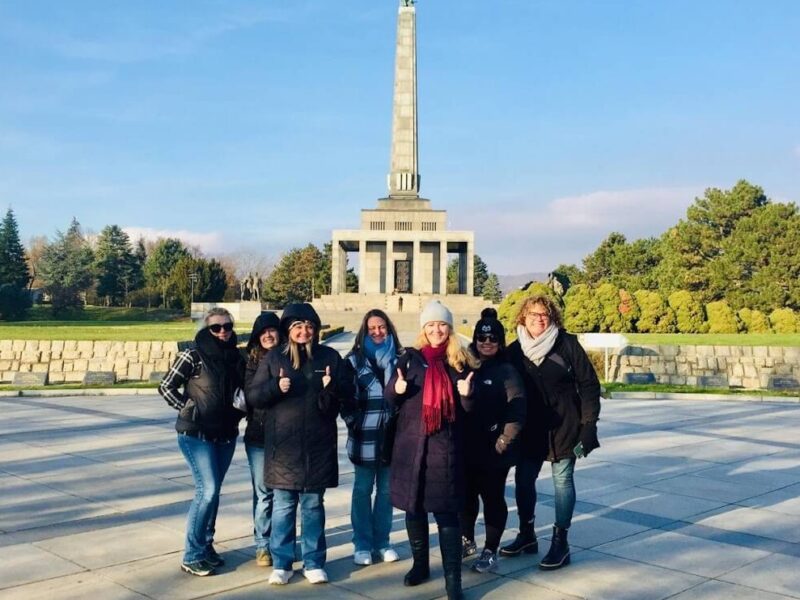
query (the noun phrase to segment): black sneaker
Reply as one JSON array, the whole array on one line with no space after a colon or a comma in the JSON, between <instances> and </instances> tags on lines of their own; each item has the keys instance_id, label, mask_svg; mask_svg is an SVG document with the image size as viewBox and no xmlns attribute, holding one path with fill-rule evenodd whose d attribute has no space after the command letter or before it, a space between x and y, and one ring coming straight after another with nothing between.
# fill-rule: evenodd
<instances>
[{"instance_id":1,"label":"black sneaker","mask_svg":"<svg viewBox=\"0 0 800 600\"><path fill-rule=\"evenodd\" d=\"M187 563L181 563L181 570L192 575L202 577L212 575L214 574L214 567L205 560L200 560Z\"/></svg>"},{"instance_id":2,"label":"black sneaker","mask_svg":"<svg viewBox=\"0 0 800 600\"><path fill-rule=\"evenodd\" d=\"M498 561L497 554L488 549L484 548L478 560L472 565L472 569L477 572L482 573L493 572L498 569Z\"/></svg>"},{"instance_id":3,"label":"black sneaker","mask_svg":"<svg viewBox=\"0 0 800 600\"><path fill-rule=\"evenodd\" d=\"M462 535L462 560L467 558L477 553L477 546L474 540L472 540Z\"/></svg>"},{"instance_id":4,"label":"black sneaker","mask_svg":"<svg viewBox=\"0 0 800 600\"><path fill-rule=\"evenodd\" d=\"M225 561L221 555L219 555L213 548L206 553L205 561L213 568L218 568L224 565Z\"/></svg>"}]
</instances>

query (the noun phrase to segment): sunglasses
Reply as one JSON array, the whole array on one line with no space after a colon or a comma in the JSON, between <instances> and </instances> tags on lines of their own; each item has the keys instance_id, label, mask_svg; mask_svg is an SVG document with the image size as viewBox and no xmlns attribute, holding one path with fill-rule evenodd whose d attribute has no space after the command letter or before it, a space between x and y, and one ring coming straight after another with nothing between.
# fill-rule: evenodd
<instances>
[{"instance_id":1,"label":"sunglasses","mask_svg":"<svg viewBox=\"0 0 800 600\"><path fill-rule=\"evenodd\" d=\"M208 326L209 330L214 333L220 333L221 331L230 332L233 330L233 323L229 322L222 324L213 324Z\"/></svg>"},{"instance_id":2,"label":"sunglasses","mask_svg":"<svg viewBox=\"0 0 800 600\"><path fill-rule=\"evenodd\" d=\"M498 337L492 334L477 335L477 341L483 343L498 343Z\"/></svg>"}]
</instances>

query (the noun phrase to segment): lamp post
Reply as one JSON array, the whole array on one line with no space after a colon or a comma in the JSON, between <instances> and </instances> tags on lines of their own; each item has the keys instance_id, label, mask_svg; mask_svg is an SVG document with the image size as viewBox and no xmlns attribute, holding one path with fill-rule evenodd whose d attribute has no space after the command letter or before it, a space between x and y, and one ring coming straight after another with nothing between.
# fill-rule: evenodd
<instances>
[{"instance_id":1,"label":"lamp post","mask_svg":"<svg viewBox=\"0 0 800 600\"><path fill-rule=\"evenodd\" d=\"M191 273L190 272L189 277L191 283L190 294L190 311L191 309L191 304L193 303L194 291L194 286L199 277L197 273Z\"/></svg>"}]
</instances>

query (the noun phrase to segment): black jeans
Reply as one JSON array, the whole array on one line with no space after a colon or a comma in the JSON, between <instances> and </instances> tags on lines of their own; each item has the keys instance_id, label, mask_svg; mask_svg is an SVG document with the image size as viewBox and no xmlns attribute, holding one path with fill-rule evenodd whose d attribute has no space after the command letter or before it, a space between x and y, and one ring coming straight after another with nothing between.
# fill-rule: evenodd
<instances>
[{"instance_id":1,"label":"black jeans","mask_svg":"<svg viewBox=\"0 0 800 600\"><path fill-rule=\"evenodd\" d=\"M475 524L479 511L479 497L483 502L483 508L486 534L485 547L493 552L497 551L506 524L508 513L507 505L505 499L505 484L509 468L501 468L497 469L477 467L470 467L468 471L466 486L466 498L465 509L460 518L462 535L471 540L475 538Z\"/></svg>"}]
</instances>

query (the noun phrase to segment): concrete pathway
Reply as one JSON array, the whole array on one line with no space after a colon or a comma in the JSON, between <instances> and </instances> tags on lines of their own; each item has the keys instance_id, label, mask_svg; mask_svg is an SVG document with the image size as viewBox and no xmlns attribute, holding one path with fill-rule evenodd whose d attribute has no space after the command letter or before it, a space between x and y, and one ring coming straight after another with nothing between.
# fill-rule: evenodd
<instances>
[{"instance_id":1,"label":"concrete pathway","mask_svg":"<svg viewBox=\"0 0 800 600\"><path fill-rule=\"evenodd\" d=\"M196 578L179 571L186 509L193 491L190 474L177 448L173 428L174 412L157 396L120 396L116 397L0 398L0 599L71 598L131 599L250 598L376 598L440 598L444 593L438 554L434 549L432 581L416 588L403 588L402 576L410 564L401 513L396 513L393 537L404 561L357 568L351 561L349 510L352 469L344 454L344 431L340 432L341 486L326 493L330 585L311 586L299 574L283 589L265 585L270 570L254 566L250 516L250 485L246 457L240 444L225 484L217 530L218 547L228 563L216 577ZM501 560L498 574L483 576L464 570L467 599L499 598L649 600L760 599L800 598L800 406L793 404L699 401L623 400L606 400L599 429L603 447L581 462L576 476L579 502L570 536L573 564L562 570L545 574L535 567L540 555ZM545 473L539 485L537 528L545 552L553 516L552 485ZM516 533L512 479L507 490L511 510L506 540Z\"/></svg>"}]
</instances>

